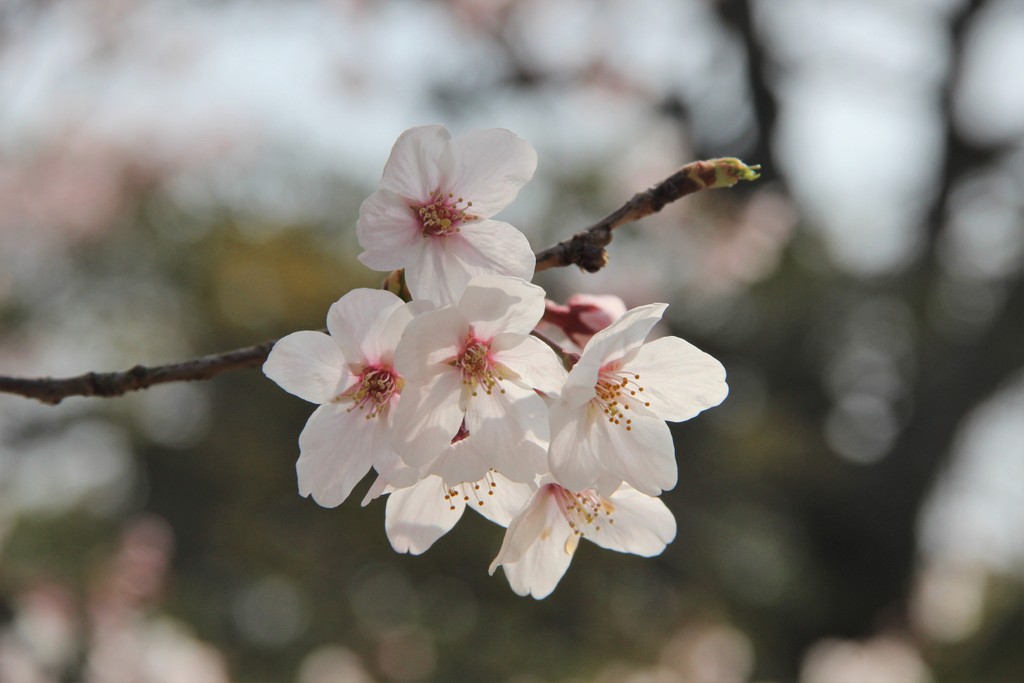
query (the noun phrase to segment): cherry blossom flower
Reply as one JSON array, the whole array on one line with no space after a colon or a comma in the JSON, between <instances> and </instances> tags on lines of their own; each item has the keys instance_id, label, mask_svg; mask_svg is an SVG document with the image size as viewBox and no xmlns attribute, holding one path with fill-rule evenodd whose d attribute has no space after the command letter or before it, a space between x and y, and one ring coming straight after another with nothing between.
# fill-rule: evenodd
<instances>
[{"instance_id":1,"label":"cherry blossom flower","mask_svg":"<svg viewBox=\"0 0 1024 683\"><path fill-rule=\"evenodd\" d=\"M522 509L509 524L502 545L489 570L492 575L501 565L512 588L517 594L542 599L552 592L567 569L582 537L606 549L648 557L659 555L676 536L676 522L670 511L659 499L645 495L626 485L622 485L609 496L602 496L592 488L574 492L553 482L547 477Z\"/></svg>"},{"instance_id":2,"label":"cherry blossom flower","mask_svg":"<svg viewBox=\"0 0 1024 683\"><path fill-rule=\"evenodd\" d=\"M442 536L452 529L462 516L465 508L471 508L496 524L506 527L529 499L535 488L533 484L513 482L494 471L488 471L480 481L448 484L441 477L430 475L411 486L403 488L387 487L388 497L385 515L385 529L393 548L398 552L417 555L426 551Z\"/></svg>"},{"instance_id":3,"label":"cherry blossom flower","mask_svg":"<svg viewBox=\"0 0 1024 683\"><path fill-rule=\"evenodd\" d=\"M532 279L536 259L525 236L513 226L490 218L509 204L536 170L537 154L529 144L509 131L498 129L475 131L452 138L444 126L434 125L409 129L398 138L385 167L379 189L361 204L357 226L358 240L365 251L357 258L375 271L404 268L407 286L415 299L430 299L439 305L454 304L473 275L497 274Z\"/></svg>"},{"instance_id":4,"label":"cherry blossom flower","mask_svg":"<svg viewBox=\"0 0 1024 683\"><path fill-rule=\"evenodd\" d=\"M308 420L299 438L300 455L296 465L300 495L311 496L321 506L333 507L342 503L372 466L397 485L417 481L418 473L402 464L391 445L394 409L405 382L394 366L394 351L405 328L420 304L406 304L395 295L382 290L356 289L348 293L331 306L327 319L328 334L314 331L301 331L288 335L276 343L263 367L263 372L285 390L308 401L321 404Z\"/></svg>"},{"instance_id":5,"label":"cherry blossom flower","mask_svg":"<svg viewBox=\"0 0 1024 683\"><path fill-rule=\"evenodd\" d=\"M448 481L477 481L491 468L514 481L528 482L547 469L546 450L548 439L547 405L535 389L553 396L565 380L566 372L550 347L529 334L544 312L544 290L517 278L493 276L471 279L458 303L422 314L410 324L396 352L396 366L409 384L396 411L394 447L409 467L424 467ZM449 449L459 430L466 430L476 448Z\"/></svg>"},{"instance_id":6,"label":"cherry blossom flower","mask_svg":"<svg viewBox=\"0 0 1024 683\"><path fill-rule=\"evenodd\" d=\"M665 421L684 421L721 402L726 396L725 370L719 361L676 336L643 343L662 315L667 304L652 304L632 309L608 327L593 336L569 374L560 396L550 408L551 433L550 468L558 482L574 491L595 487L603 494L610 494L623 480L647 495L655 495L676 485L677 469L672 436Z\"/></svg>"}]
</instances>

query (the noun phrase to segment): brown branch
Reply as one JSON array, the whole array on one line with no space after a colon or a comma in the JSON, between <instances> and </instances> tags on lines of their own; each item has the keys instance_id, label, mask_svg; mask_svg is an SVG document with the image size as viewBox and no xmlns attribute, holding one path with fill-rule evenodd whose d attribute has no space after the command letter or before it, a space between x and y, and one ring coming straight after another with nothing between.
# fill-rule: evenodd
<instances>
[{"instance_id":1,"label":"brown branch","mask_svg":"<svg viewBox=\"0 0 1024 683\"><path fill-rule=\"evenodd\" d=\"M103 373L91 372L68 378L21 378L0 376L0 391L35 399L54 406L70 396L84 396L113 397L159 384L183 381L207 380L228 371L259 366L265 361L276 340L272 340L260 344L217 354L208 355L178 363L149 367L137 365L127 371Z\"/></svg>"},{"instance_id":2,"label":"brown branch","mask_svg":"<svg viewBox=\"0 0 1024 683\"><path fill-rule=\"evenodd\" d=\"M622 206L591 226L570 238L537 253L535 273L555 267L575 265L588 272L596 272L607 264L608 256L605 248L612 241L612 230L624 224L635 221L661 211L667 204L704 189L731 187L741 180L757 179L759 166L750 167L734 157L691 162L666 179L646 190L635 195Z\"/></svg>"},{"instance_id":3,"label":"brown branch","mask_svg":"<svg viewBox=\"0 0 1024 683\"><path fill-rule=\"evenodd\" d=\"M595 272L605 265L608 259L605 248L611 241L613 229L657 212L670 203L697 191L731 186L742 180L755 180L757 166L749 167L736 159L726 158L690 163L662 182L634 196L621 207L593 225L570 238L536 254L536 272L559 266L577 265L586 271ZM137 365L127 371L103 373L91 372L70 378L23 378L0 376L0 393L9 393L35 399L54 406L70 396L112 397L164 383L210 379L227 371L261 366L277 341L272 340L257 345L160 366L148 367ZM402 281L393 275L384 281L387 288L401 287Z\"/></svg>"}]
</instances>

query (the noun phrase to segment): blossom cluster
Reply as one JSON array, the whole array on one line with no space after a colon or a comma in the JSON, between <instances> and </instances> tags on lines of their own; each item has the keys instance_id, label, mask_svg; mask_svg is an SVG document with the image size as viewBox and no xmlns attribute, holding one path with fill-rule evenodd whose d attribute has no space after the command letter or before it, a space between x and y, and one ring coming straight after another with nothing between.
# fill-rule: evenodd
<instances>
[{"instance_id":1,"label":"blossom cluster","mask_svg":"<svg viewBox=\"0 0 1024 683\"><path fill-rule=\"evenodd\" d=\"M328 311L327 332L299 331L278 341L263 367L265 374L288 392L319 405L299 436L298 491L328 508L341 504L372 468L377 475L362 503L387 494L385 529L396 551L420 554L454 526L468 506L507 530L490 572L501 566L514 592L540 599L550 594L566 571L581 537L607 549L644 556L659 555L677 533L673 515L657 496L677 483L674 443L666 421L684 421L721 402L726 396L725 370L717 360L676 336L646 341L667 305L652 303L628 310L617 297L574 297L563 307L546 300L544 290L531 283L536 260L525 236L512 225L490 218L513 201L535 170L538 156L527 142L505 130L484 130L453 137L441 126L423 126L406 131L395 143L378 189L361 204L357 226L363 264L381 271L403 269L408 301L387 290L356 289L342 296Z\"/></svg>"}]
</instances>

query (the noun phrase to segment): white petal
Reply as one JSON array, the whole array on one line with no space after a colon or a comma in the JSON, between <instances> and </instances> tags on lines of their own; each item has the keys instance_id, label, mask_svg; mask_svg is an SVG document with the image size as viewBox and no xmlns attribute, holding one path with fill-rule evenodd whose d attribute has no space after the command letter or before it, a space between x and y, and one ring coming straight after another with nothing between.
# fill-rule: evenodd
<instances>
[{"instance_id":1,"label":"white petal","mask_svg":"<svg viewBox=\"0 0 1024 683\"><path fill-rule=\"evenodd\" d=\"M567 371L552 349L534 336L504 333L495 336L491 344L491 351L496 363L504 369L514 373L516 381L526 386L543 392L549 396L557 396L564 385L567 377Z\"/></svg>"},{"instance_id":2,"label":"white petal","mask_svg":"<svg viewBox=\"0 0 1024 683\"><path fill-rule=\"evenodd\" d=\"M409 383L419 383L427 381L442 372L456 372L446 364L459 354L468 334L469 324L457 309L449 306L440 309L423 313L408 324L395 352L395 367Z\"/></svg>"},{"instance_id":3,"label":"white petal","mask_svg":"<svg viewBox=\"0 0 1024 683\"><path fill-rule=\"evenodd\" d=\"M316 331L300 331L286 336L275 344L262 368L264 374L288 392L313 403L326 403L346 389L352 380L345 358L339 348L329 336Z\"/></svg>"},{"instance_id":4,"label":"white petal","mask_svg":"<svg viewBox=\"0 0 1024 683\"><path fill-rule=\"evenodd\" d=\"M371 269L386 271L406 267L413 263L428 240L422 234L422 226L418 218L400 196L387 190L378 190L369 196L360 207L356 227L359 244L365 251L358 256L359 261Z\"/></svg>"},{"instance_id":5,"label":"white petal","mask_svg":"<svg viewBox=\"0 0 1024 683\"><path fill-rule=\"evenodd\" d=\"M491 521L502 526L507 527L511 522L524 508L531 498L536 488L533 484L514 482L495 472L489 475L490 481L481 482L481 487L486 489L490 492L479 496L484 501L484 505L471 505L469 506Z\"/></svg>"},{"instance_id":6,"label":"white petal","mask_svg":"<svg viewBox=\"0 0 1024 683\"><path fill-rule=\"evenodd\" d=\"M431 300L438 305L457 304L471 277L478 275L504 275L528 280L532 278L536 260L525 236L509 224L490 220L463 223L460 233L443 236L424 237L414 261L406 265L406 282L414 298Z\"/></svg>"},{"instance_id":7,"label":"white petal","mask_svg":"<svg viewBox=\"0 0 1024 683\"><path fill-rule=\"evenodd\" d=\"M680 338L672 336L659 339L643 345L628 363L628 372L640 375L639 384L645 388L644 398L651 403L650 410L664 420L680 421L689 419L706 409L717 405L723 401L728 392L725 369L718 360Z\"/></svg>"},{"instance_id":8,"label":"white petal","mask_svg":"<svg viewBox=\"0 0 1024 683\"><path fill-rule=\"evenodd\" d=\"M581 357L575 365L571 368L559 394L561 398L574 407L580 408L596 397L595 387L599 378L600 360L595 353L587 357Z\"/></svg>"},{"instance_id":9,"label":"white petal","mask_svg":"<svg viewBox=\"0 0 1024 683\"><path fill-rule=\"evenodd\" d=\"M383 355L392 356L392 349L382 349L382 335L392 315L404 308L405 304L399 297L385 290L360 288L352 290L343 296L330 307L327 318L327 326L331 336L349 362L355 364L379 364Z\"/></svg>"},{"instance_id":10,"label":"white petal","mask_svg":"<svg viewBox=\"0 0 1024 683\"><path fill-rule=\"evenodd\" d=\"M492 129L472 131L451 139L445 147L441 160L442 176L441 183L445 189L472 202L471 212L485 218L492 216L513 201L522 187L532 178L537 166L537 154L529 143L507 130Z\"/></svg>"},{"instance_id":11,"label":"white petal","mask_svg":"<svg viewBox=\"0 0 1024 683\"><path fill-rule=\"evenodd\" d=\"M394 145L390 156L385 166L380 187L397 193L412 201L422 202L428 199L431 193L438 189L440 181L439 164L442 153L451 136L443 126L437 125L413 127L402 133Z\"/></svg>"},{"instance_id":12,"label":"white petal","mask_svg":"<svg viewBox=\"0 0 1024 683\"><path fill-rule=\"evenodd\" d=\"M492 574L498 566L502 566L513 591L520 595L531 595L536 599L542 599L551 593L568 568L578 543L578 539L558 510L557 506L547 487L541 487L519 515L509 525L502 547L489 569Z\"/></svg>"},{"instance_id":13,"label":"white petal","mask_svg":"<svg viewBox=\"0 0 1024 683\"><path fill-rule=\"evenodd\" d=\"M393 417L394 429L392 443L395 449L408 466L415 467L426 465L443 453L449 447L463 420L463 412L458 405L462 389L461 377L456 373L446 373L437 376L433 381L423 385L407 385L402 393Z\"/></svg>"},{"instance_id":14,"label":"white petal","mask_svg":"<svg viewBox=\"0 0 1024 683\"><path fill-rule=\"evenodd\" d=\"M388 491L389 484L384 476L378 476L372 483L361 502L361 507L367 506L368 504Z\"/></svg>"},{"instance_id":15,"label":"white petal","mask_svg":"<svg viewBox=\"0 0 1024 683\"><path fill-rule=\"evenodd\" d=\"M578 543L578 537L566 526L549 537L531 547L520 561L512 564L504 564L502 568L513 591L517 594L523 596L529 595L538 600L544 599L552 593L568 569Z\"/></svg>"},{"instance_id":16,"label":"white petal","mask_svg":"<svg viewBox=\"0 0 1024 683\"><path fill-rule=\"evenodd\" d=\"M604 497L608 497L614 494L624 483L621 478L610 473L606 470L602 470L592 488L600 495Z\"/></svg>"},{"instance_id":17,"label":"white petal","mask_svg":"<svg viewBox=\"0 0 1024 683\"><path fill-rule=\"evenodd\" d=\"M394 366L395 362L395 352L404 334L406 328L416 315L430 310L432 306L431 302L419 301L404 304L391 312L379 333L376 344L382 364Z\"/></svg>"},{"instance_id":18,"label":"white petal","mask_svg":"<svg viewBox=\"0 0 1024 683\"><path fill-rule=\"evenodd\" d=\"M336 507L347 498L353 488L368 472L376 458L383 457L380 437L374 433L381 426L376 419L366 420L361 410L346 411L351 402L323 404L313 413L299 437L300 455L296 465L300 495L310 496L323 507Z\"/></svg>"},{"instance_id":19,"label":"white petal","mask_svg":"<svg viewBox=\"0 0 1024 683\"><path fill-rule=\"evenodd\" d=\"M532 482L537 475L546 471L546 461L548 429L547 405L533 390L521 388L504 380L489 394L481 390L470 400L466 415L466 425L476 448L488 465L513 481Z\"/></svg>"},{"instance_id":20,"label":"white petal","mask_svg":"<svg viewBox=\"0 0 1024 683\"><path fill-rule=\"evenodd\" d=\"M596 333L586 345L580 360L581 364L592 363L596 359L601 366L624 358L640 347L653 327L661 318L668 305L660 303L655 303L631 309L608 327Z\"/></svg>"},{"instance_id":21,"label":"white petal","mask_svg":"<svg viewBox=\"0 0 1024 683\"><path fill-rule=\"evenodd\" d=\"M550 486L542 486L534 493L509 524L500 549L490 566L489 573L493 574L499 565L518 562L532 545L539 540L542 535L549 536L552 530L560 523L568 528L567 524L558 509Z\"/></svg>"},{"instance_id":22,"label":"white petal","mask_svg":"<svg viewBox=\"0 0 1024 683\"><path fill-rule=\"evenodd\" d=\"M394 491L388 498L385 515L385 529L390 542L396 551L416 555L423 553L437 540L455 526L466 507L461 498L455 497L445 501L446 489L439 477L429 477L414 486Z\"/></svg>"},{"instance_id":23,"label":"white petal","mask_svg":"<svg viewBox=\"0 0 1024 683\"><path fill-rule=\"evenodd\" d=\"M605 509L609 511L610 524L606 518L599 526L588 527L585 531L585 538L606 549L648 557L660 554L676 536L676 522L671 512L660 499L645 495L628 486L624 486L604 500Z\"/></svg>"},{"instance_id":24,"label":"white petal","mask_svg":"<svg viewBox=\"0 0 1024 683\"><path fill-rule=\"evenodd\" d=\"M549 467L557 482L564 487L573 491L581 491L594 485L603 470L603 466L598 458L598 450L591 442L598 437L595 424L602 416L593 413L594 409L588 404L581 407L571 405L562 398L552 404L550 411L551 439L549 450Z\"/></svg>"},{"instance_id":25,"label":"white petal","mask_svg":"<svg viewBox=\"0 0 1024 683\"><path fill-rule=\"evenodd\" d=\"M409 467L391 447L393 428L389 425L386 429L386 433L382 435L385 439L388 447L381 451L387 453L386 457L377 458L374 463L374 468L379 474L378 479L395 488L405 488L413 485L423 478L420 468Z\"/></svg>"},{"instance_id":26,"label":"white petal","mask_svg":"<svg viewBox=\"0 0 1024 683\"><path fill-rule=\"evenodd\" d=\"M487 341L502 333L529 334L538 323L544 312L544 290L519 278L500 276L476 276L469 281L457 307L470 323L477 338Z\"/></svg>"},{"instance_id":27,"label":"white petal","mask_svg":"<svg viewBox=\"0 0 1024 683\"><path fill-rule=\"evenodd\" d=\"M634 405L620 420L620 424L614 424L605 419L596 420L588 443L596 450L601 465L613 475L620 478L643 493L654 496L674 487L678 477L674 446L669 428L664 421L639 405ZM630 429L626 430L626 419L631 420Z\"/></svg>"},{"instance_id":28,"label":"white petal","mask_svg":"<svg viewBox=\"0 0 1024 683\"><path fill-rule=\"evenodd\" d=\"M453 305L459 300L471 275L458 254L459 244L463 239L460 234L445 236L432 236L424 238L414 260L406 265L405 280L413 299L429 299L438 306Z\"/></svg>"},{"instance_id":29,"label":"white petal","mask_svg":"<svg viewBox=\"0 0 1024 683\"><path fill-rule=\"evenodd\" d=\"M508 223L492 220L482 220L464 224L462 230L457 236L462 239L453 240L454 249L452 253L458 260L462 269L469 275L502 275L520 278L529 282L533 277L536 260L529 242L523 233Z\"/></svg>"},{"instance_id":30,"label":"white petal","mask_svg":"<svg viewBox=\"0 0 1024 683\"><path fill-rule=\"evenodd\" d=\"M475 447L475 439L472 435L451 445L446 449L427 468L430 473L438 476L448 483L475 482L482 479L487 472L490 466Z\"/></svg>"}]
</instances>

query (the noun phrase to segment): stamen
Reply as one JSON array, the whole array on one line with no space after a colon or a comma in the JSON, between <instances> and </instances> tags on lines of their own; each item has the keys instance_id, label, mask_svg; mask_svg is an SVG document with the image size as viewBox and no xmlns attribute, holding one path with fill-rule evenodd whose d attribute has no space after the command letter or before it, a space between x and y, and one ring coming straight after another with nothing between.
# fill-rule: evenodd
<instances>
[{"instance_id":1,"label":"stamen","mask_svg":"<svg viewBox=\"0 0 1024 683\"><path fill-rule=\"evenodd\" d=\"M593 489L589 489L579 492L573 492L560 486L551 484L560 511L576 536L585 536L589 530L594 533L600 532L602 522L613 523L612 515L615 506L609 501L604 499Z\"/></svg>"},{"instance_id":2,"label":"stamen","mask_svg":"<svg viewBox=\"0 0 1024 683\"><path fill-rule=\"evenodd\" d=\"M478 387L482 387L486 394L490 395L496 386L503 395L506 391L499 384L501 378L493 363L490 353L490 346L488 342L482 342L471 335L467 338L463 352L450 363L461 370L464 385L469 388L472 396L478 396Z\"/></svg>"},{"instance_id":3,"label":"stamen","mask_svg":"<svg viewBox=\"0 0 1024 683\"><path fill-rule=\"evenodd\" d=\"M421 235L426 236L446 236L460 231L460 225L465 222L475 220L480 217L467 212L472 205L471 201L467 202L461 197L456 197L451 193L446 193L436 190L431 196L427 203L411 207L418 217L421 225Z\"/></svg>"},{"instance_id":4,"label":"stamen","mask_svg":"<svg viewBox=\"0 0 1024 683\"><path fill-rule=\"evenodd\" d=\"M626 419L625 412L630 410L637 394L645 389L639 384L640 374L622 374L618 371L612 371L602 370L595 386L595 396L592 400L593 405L600 408L610 424L624 426L627 431L631 431L631 419ZM650 401L643 402L644 407L650 407Z\"/></svg>"},{"instance_id":5,"label":"stamen","mask_svg":"<svg viewBox=\"0 0 1024 683\"><path fill-rule=\"evenodd\" d=\"M335 401L351 400L352 404L347 409L347 413L357 409L366 411L365 419L375 418L387 409L393 396L401 391L404 381L393 368L385 366L365 366L358 378L357 383L337 397Z\"/></svg>"},{"instance_id":6,"label":"stamen","mask_svg":"<svg viewBox=\"0 0 1024 683\"><path fill-rule=\"evenodd\" d=\"M494 479L494 470L488 470L481 481L473 482L461 482L457 484L442 483L443 500L449 503L449 510L454 511L458 508L453 501L461 498L464 503L468 503L474 498L478 507L484 507L486 499L482 495L481 489L486 487L487 496L493 496L498 483Z\"/></svg>"}]
</instances>

